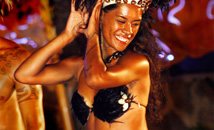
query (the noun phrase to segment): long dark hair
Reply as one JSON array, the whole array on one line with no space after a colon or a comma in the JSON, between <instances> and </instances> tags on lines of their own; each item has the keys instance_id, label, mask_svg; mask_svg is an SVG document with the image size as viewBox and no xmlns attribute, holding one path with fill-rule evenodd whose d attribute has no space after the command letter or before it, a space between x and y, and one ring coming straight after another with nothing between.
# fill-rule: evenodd
<instances>
[{"instance_id":1,"label":"long dark hair","mask_svg":"<svg viewBox=\"0 0 214 130\"><path fill-rule=\"evenodd\" d=\"M147 110L146 116L147 120L152 121L160 121L162 118L161 111L160 106L161 108L162 97L165 86L164 86L160 76L161 70L160 58L159 58L158 54L160 54L160 50L155 40L155 36L151 33L151 27L150 22L154 22L153 18L151 17L151 13L153 8L155 9L160 8L163 10L167 10L168 12L169 6L169 2L172 0L153 0L149 7L149 9L142 15L142 19L141 24L139 30L134 39L127 48L127 50L130 50L143 55L146 56L150 63L150 73L151 85ZM85 5L90 13L91 13L95 4L97 0L84 0L83 4L76 5L76 7L84 6L85 3ZM102 11L107 12L114 9L118 7L118 6L119 5L116 4L105 7Z\"/></svg>"},{"instance_id":2,"label":"long dark hair","mask_svg":"<svg viewBox=\"0 0 214 130\"><path fill-rule=\"evenodd\" d=\"M160 107L161 107L162 98L164 91L164 86L160 76L161 70L161 62L159 57L158 54L160 54L160 50L155 40L155 36L151 33L151 26L149 22L154 21L151 16L151 8L158 8L158 6L163 10L168 10L169 6L169 1L167 0L160 1L154 0L150 6L150 8L142 15L142 19L141 24L139 30L134 39L127 48L127 50L130 50L143 55L146 56L150 63L150 75L151 85L148 104L147 109L147 116L146 116L149 121L160 121L162 118L161 111ZM107 12L114 9L118 7L118 4L114 4L106 7L102 11Z\"/></svg>"}]
</instances>

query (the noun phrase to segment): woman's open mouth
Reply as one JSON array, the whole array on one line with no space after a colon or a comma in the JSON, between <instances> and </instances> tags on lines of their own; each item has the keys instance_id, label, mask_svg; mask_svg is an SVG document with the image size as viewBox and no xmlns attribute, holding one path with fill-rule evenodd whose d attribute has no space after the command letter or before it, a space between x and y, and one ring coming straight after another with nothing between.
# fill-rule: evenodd
<instances>
[{"instance_id":1,"label":"woman's open mouth","mask_svg":"<svg viewBox=\"0 0 214 130\"><path fill-rule=\"evenodd\" d=\"M119 36L115 35L116 39L121 43L123 44L127 44L129 40L129 39L122 36Z\"/></svg>"}]
</instances>

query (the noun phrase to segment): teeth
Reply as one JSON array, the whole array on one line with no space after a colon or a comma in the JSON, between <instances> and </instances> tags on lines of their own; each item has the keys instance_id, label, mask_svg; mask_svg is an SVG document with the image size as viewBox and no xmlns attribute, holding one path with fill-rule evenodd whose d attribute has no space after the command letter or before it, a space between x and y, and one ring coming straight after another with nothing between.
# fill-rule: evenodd
<instances>
[{"instance_id":1,"label":"teeth","mask_svg":"<svg viewBox=\"0 0 214 130\"><path fill-rule=\"evenodd\" d=\"M115 34L115 37L121 41L126 42L128 42L128 39L124 38L125 37L117 36Z\"/></svg>"}]
</instances>

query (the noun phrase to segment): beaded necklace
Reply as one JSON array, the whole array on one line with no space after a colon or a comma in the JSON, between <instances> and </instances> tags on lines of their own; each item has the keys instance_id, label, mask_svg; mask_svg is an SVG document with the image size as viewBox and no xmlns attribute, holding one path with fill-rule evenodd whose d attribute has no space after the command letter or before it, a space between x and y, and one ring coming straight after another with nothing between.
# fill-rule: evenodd
<instances>
[{"instance_id":1,"label":"beaded necklace","mask_svg":"<svg viewBox=\"0 0 214 130\"><path fill-rule=\"evenodd\" d=\"M119 58L125 54L125 52L123 51L117 51L111 55L104 60L104 62L107 66L110 62L111 64L112 59L114 59L114 60L118 58ZM118 59L117 64L119 61Z\"/></svg>"}]
</instances>

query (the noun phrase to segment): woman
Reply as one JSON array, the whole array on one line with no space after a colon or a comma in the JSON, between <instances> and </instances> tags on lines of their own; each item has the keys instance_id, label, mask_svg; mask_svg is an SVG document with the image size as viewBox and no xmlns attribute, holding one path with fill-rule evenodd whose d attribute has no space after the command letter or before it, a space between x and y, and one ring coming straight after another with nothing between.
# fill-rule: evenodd
<instances>
[{"instance_id":1,"label":"woman","mask_svg":"<svg viewBox=\"0 0 214 130\"><path fill-rule=\"evenodd\" d=\"M92 130L103 130L116 129L133 130L131 129L142 130L147 129L146 116L146 111L149 110L149 114L156 110L158 103L157 98L160 87L156 81L159 77L156 61L158 49L153 36L150 32L147 24L148 12L147 10L149 6L154 7L157 5L157 1L136 1L132 0L116 2L107 0L103 2L103 7L101 0L99 0L94 8L90 19L88 28L85 29L88 14L85 9L80 13L74 10L74 3L72 0L72 10L65 30L57 37L45 46L29 57L17 71L15 75L18 81L33 84L51 84L62 83L71 80L76 80L78 84L77 92L74 93L72 100L73 110L82 124L86 124L87 129ZM84 33L88 40L85 57L71 57L61 61L56 64L46 65L46 63L51 56L77 37L79 33ZM148 116L150 117L159 118L159 116ZM168 1L166 0L166 5L168 5ZM160 5L165 5L159 2Z\"/></svg>"}]
</instances>

